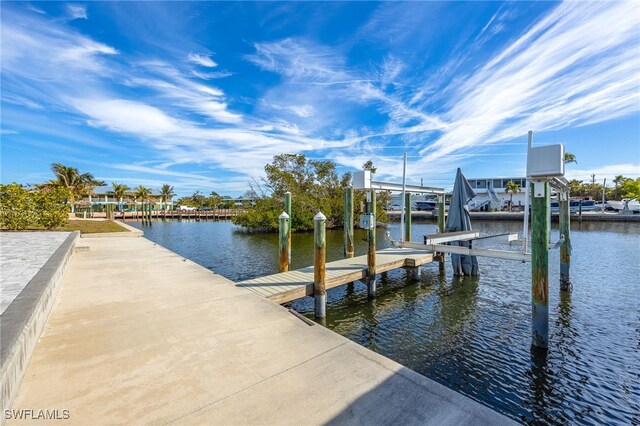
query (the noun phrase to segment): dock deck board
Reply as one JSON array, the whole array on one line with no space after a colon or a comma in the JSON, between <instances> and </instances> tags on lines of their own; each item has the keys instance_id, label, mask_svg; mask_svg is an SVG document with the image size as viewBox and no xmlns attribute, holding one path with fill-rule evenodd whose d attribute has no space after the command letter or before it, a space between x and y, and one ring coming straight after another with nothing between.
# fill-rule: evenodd
<instances>
[{"instance_id":1,"label":"dock deck board","mask_svg":"<svg viewBox=\"0 0 640 426\"><path fill-rule=\"evenodd\" d=\"M296 270L279 273L243 281L235 285L246 288L270 300L280 304L289 302L313 294L314 266L310 266ZM380 273L403 267L417 267L433 261L433 254L422 250L387 248L376 252L376 271ZM332 288L358 280L362 280L366 277L367 263L367 255L352 258L348 258L326 263L326 289Z\"/></svg>"}]
</instances>

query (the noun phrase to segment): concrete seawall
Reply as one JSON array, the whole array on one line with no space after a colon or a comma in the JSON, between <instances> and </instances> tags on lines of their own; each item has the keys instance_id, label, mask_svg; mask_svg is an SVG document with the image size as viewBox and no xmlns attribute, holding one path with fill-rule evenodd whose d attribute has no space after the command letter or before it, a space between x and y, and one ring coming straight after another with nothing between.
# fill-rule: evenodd
<instances>
[{"instance_id":1,"label":"concrete seawall","mask_svg":"<svg viewBox=\"0 0 640 426\"><path fill-rule=\"evenodd\" d=\"M310 325L281 307L184 258L143 238L88 238L82 240L89 249L73 255L57 303L35 350L12 409L66 410L69 419L50 421L59 424L319 424L323 423L394 424L515 424L511 420L478 403L318 325Z\"/></svg>"}]
</instances>

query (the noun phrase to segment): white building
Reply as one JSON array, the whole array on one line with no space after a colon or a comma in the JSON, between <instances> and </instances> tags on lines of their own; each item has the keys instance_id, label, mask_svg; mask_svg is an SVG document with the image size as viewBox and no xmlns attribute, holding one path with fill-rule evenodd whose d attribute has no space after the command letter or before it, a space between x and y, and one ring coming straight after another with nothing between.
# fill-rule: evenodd
<instances>
[{"instance_id":1,"label":"white building","mask_svg":"<svg viewBox=\"0 0 640 426\"><path fill-rule=\"evenodd\" d=\"M491 208L500 210L507 207L512 195L513 197L513 207L520 206L524 207L525 199L526 178L522 177L515 177L513 178L477 178L467 179L473 189L476 193L476 196L470 204L470 208L477 206L489 204ZM505 188L510 180L520 186L520 192L513 194L507 193Z\"/></svg>"}]
</instances>

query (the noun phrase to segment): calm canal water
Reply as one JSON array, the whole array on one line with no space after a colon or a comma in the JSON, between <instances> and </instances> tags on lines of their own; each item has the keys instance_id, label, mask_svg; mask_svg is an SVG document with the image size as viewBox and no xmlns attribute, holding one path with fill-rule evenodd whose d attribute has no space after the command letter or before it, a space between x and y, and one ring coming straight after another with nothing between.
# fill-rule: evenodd
<instances>
[{"instance_id":1,"label":"calm canal water","mask_svg":"<svg viewBox=\"0 0 640 426\"><path fill-rule=\"evenodd\" d=\"M328 290L327 326L348 338L519 421L532 424L640 424L640 224L606 223L577 223L572 226L572 277L574 288L570 295L559 295L559 254L557 249L550 252L550 348L546 356L530 352L530 265L506 260L479 258L481 276L477 279L458 279L452 276L449 262L446 275L439 275L437 263L425 266L419 282L412 282L403 270L393 271L382 277L375 300L367 301L366 288L362 283ZM134 226L144 229L146 237L182 255L235 281L277 272L277 235L244 234L229 222L156 222L144 228L134 222ZM293 268L312 265L312 233L293 234ZM484 234L521 230L520 222L476 222L473 226ZM327 261L342 258L342 231L327 231ZM422 235L436 232L434 223L418 223L413 226L414 241L421 241ZM313 299L306 298L292 303L293 308L312 318ZM356 255L367 253L364 233L358 229ZM384 247L384 231L379 230L378 245ZM391 224L390 231L397 237L399 225ZM552 238L557 241L557 229Z\"/></svg>"}]
</instances>

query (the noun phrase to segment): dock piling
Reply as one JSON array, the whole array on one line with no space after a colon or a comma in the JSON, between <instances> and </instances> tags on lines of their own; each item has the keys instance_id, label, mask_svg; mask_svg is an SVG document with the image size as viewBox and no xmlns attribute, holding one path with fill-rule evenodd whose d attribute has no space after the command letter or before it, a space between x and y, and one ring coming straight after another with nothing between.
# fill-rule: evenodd
<instances>
[{"instance_id":1,"label":"dock piling","mask_svg":"<svg viewBox=\"0 0 640 426\"><path fill-rule=\"evenodd\" d=\"M345 191L344 218L344 254L346 258L353 258L355 253L354 246L354 191L353 187L348 187Z\"/></svg>"},{"instance_id":2,"label":"dock piling","mask_svg":"<svg viewBox=\"0 0 640 426\"><path fill-rule=\"evenodd\" d=\"M370 217L370 225L368 231L368 249L367 264L368 268L367 275L368 297L375 297L377 288L376 273L376 192L373 190L368 193L370 198L367 207L367 212Z\"/></svg>"},{"instance_id":3,"label":"dock piling","mask_svg":"<svg viewBox=\"0 0 640 426\"><path fill-rule=\"evenodd\" d=\"M531 225L532 292L532 346L544 349L548 347L548 331L549 327L548 310L548 261L549 239L549 223L550 219L549 210L549 182L542 180L532 180L533 190Z\"/></svg>"},{"instance_id":4,"label":"dock piling","mask_svg":"<svg viewBox=\"0 0 640 426\"><path fill-rule=\"evenodd\" d=\"M285 211L287 215L288 220L287 221L287 228L288 226L287 235L287 241L288 249L287 247L288 259L288 264L292 263L291 262L292 242L291 238L292 238L292 198L291 192L287 191L285 194Z\"/></svg>"},{"instance_id":5,"label":"dock piling","mask_svg":"<svg viewBox=\"0 0 640 426\"><path fill-rule=\"evenodd\" d=\"M438 233L445 233L445 202L446 204L445 194L440 194L438 201ZM444 274L445 272L445 257L444 253L438 253L439 269L439 273Z\"/></svg>"},{"instance_id":6,"label":"dock piling","mask_svg":"<svg viewBox=\"0 0 640 426\"><path fill-rule=\"evenodd\" d=\"M411 219L412 221L411 214L411 193L407 192L405 195L405 241L411 242Z\"/></svg>"},{"instance_id":7,"label":"dock piling","mask_svg":"<svg viewBox=\"0 0 640 426\"><path fill-rule=\"evenodd\" d=\"M289 246L290 238L289 223L290 221L289 216L285 211L279 217L279 272L285 272L289 270L290 250L290 244Z\"/></svg>"},{"instance_id":8,"label":"dock piling","mask_svg":"<svg viewBox=\"0 0 640 426\"><path fill-rule=\"evenodd\" d=\"M326 216L319 211L314 218L314 313L316 318L326 318L326 280L325 276L326 272Z\"/></svg>"},{"instance_id":9,"label":"dock piling","mask_svg":"<svg viewBox=\"0 0 640 426\"><path fill-rule=\"evenodd\" d=\"M564 237L564 241L560 247L560 291L571 291L572 288L570 272L571 254L570 227L570 206L569 191L564 191L559 193L559 223L560 235Z\"/></svg>"}]
</instances>

